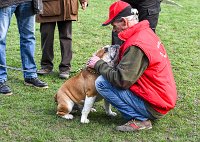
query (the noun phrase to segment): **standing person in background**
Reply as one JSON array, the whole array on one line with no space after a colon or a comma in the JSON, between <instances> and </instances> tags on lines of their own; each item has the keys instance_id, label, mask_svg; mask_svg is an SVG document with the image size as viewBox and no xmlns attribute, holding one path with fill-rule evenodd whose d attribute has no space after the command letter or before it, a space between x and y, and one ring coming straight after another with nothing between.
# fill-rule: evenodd
<instances>
[{"instance_id":1,"label":"standing person in background","mask_svg":"<svg viewBox=\"0 0 200 142\"><path fill-rule=\"evenodd\" d=\"M95 84L96 89L99 94L117 109L128 122L126 124L116 127L117 130L122 131L135 131L152 128L151 120L160 119L175 107L177 96L176 86L169 58L163 45L159 38L151 29L148 20L145 20L138 22L138 16L135 11L128 3L121 1L117 1L110 6L109 13L109 18L103 24L104 27L110 24L113 26L113 31L117 32L120 39L124 41L119 50L119 59L117 67L109 67L108 64L96 56L91 57L88 62L87 66L95 69L100 76L96 79Z\"/></svg>"},{"instance_id":2,"label":"standing person in background","mask_svg":"<svg viewBox=\"0 0 200 142\"><path fill-rule=\"evenodd\" d=\"M160 5L162 0L121 0L128 3L133 7L131 8L133 8L137 9L139 14L139 21L146 20L148 20L150 24L150 28L155 32L156 32L156 28L158 21L159 15L159 11L160 13L161 9ZM121 45L122 44L122 40L119 39L116 32L112 32L112 45L117 44Z\"/></svg>"},{"instance_id":3,"label":"standing person in background","mask_svg":"<svg viewBox=\"0 0 200 142\"><path fill-rule=\"evenodd\" d=\"M70 73L72 54L72 21L76 21L78 16L78 0L70 1L72 0L58 0L54 1L48 0L50 1L43 1L43 14L40 14L36 16L36 21L40 23L41 41L42 54L41 63L41 68L42 69L38 70L38 74L43 75L51 73L53 70L53 63L54 53L53 49L54 39L54 33L56 24L57 24L59 33L60 44L61 54L61 61L59 65L59 72L60 70L59 76L60 78L65 79L69 77ZM80 0L80 4L81 4L83 10L85 10L87 6L87 0Z\"/></svg>"},{"instance_id":4,"label":"standing person in background","mask_svg":"<svg viewBox=\"0 0 200 142\"><path fill-rule=\"evenodd\" d=\"M10 24L12 16L15 12L15 16L17 20L18 29L20 36L20 49L22 65L23 70L28 70L24 74L25 85L29 85L41 88L48 88L48 85L44 82L43 82L38 79L36 71L37 71L36 65L34 60L35 44L35 38L34 34L35 30L35 16L33 10L32 0L0 0L0 66L0 79L0 94L11 95L12 93L10 87L6 84L7 79L7 75L6 60L6 37Z\"/></svg>"}]
</instances>

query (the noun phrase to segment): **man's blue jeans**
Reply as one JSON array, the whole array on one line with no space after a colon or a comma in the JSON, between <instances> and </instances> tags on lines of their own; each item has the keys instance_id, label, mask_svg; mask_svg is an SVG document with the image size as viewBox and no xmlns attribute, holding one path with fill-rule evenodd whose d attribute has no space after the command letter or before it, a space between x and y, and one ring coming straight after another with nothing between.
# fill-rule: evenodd
<instances>
[{"instance_id":1,"label":"man's blue jeans","mask_svg":"<svg viewBox=\"0 0 200 142\"><path fill-rule=\"evenodd\" d=\"M128 120L132 119L136 119L142 121L144 121L148 119L155 119L147 110L145 104L143 100L129 90L124 90L116 87L110 84L103 76L100 76L96 79L95 84L96 88L99 94L101 95L122 114L123 117Z\"/></svg>"},{"instance_id":2,"label":"man's blue jeans","mask_svg":"<svg viewBox=\"0 0 200 142\"><path fill-rule=\"evenodd\" d=\"M29 2L24 2L20 4L14 5L7 7L0 8L0 64L4 66L6 65L6 37L8 29L10 25L12 15L13 15L14 12L17 20L18 29L20 36L20 51L22 63L22 66L23 70L28 70L31 72L24 72L24 78L33 78L37 77L36 69L36 65L34 60L35 44L35 38L34 34L35 30L35 18L32 7L32 3L31 1ZM0 67L0 82L8 81L7 80L7 69L4 67ZM16 39L11 39L14 40Z\"/></svg>"}]
</instances>

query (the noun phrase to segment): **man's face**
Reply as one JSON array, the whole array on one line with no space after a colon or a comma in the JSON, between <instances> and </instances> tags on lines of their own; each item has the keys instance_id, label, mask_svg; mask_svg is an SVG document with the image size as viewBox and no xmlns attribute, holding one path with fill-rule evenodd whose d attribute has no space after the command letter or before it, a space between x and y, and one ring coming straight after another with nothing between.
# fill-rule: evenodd
<instances>
[{"instance_id":1,"label":"man's face","mask_svg":"<svg viewBox=\"0 0 200 142\"><path fill-rule=\"evenodd\" d=\"M117 32L118 33L128 28L128 26L126 24L125 19L120 19L122 20L117 20L110 24L113 26L113 32Z\"/></svg>"}]
</instances>

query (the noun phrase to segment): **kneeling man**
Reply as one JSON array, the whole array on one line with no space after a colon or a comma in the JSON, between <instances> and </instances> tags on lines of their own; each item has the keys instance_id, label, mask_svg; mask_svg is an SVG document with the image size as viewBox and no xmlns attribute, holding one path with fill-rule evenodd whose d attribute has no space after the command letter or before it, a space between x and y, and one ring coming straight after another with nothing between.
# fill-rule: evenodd
<instances>
[{"instance_id":1,"label":"kneeling man","mask_svg":"<svg viewBox=\"0 0 200 142\"><path fill-rule=\"evenodd\" d=\"M128 122L121 126L117 126L116 130L123 131L135 131L145 129L151 129L152 127L151 120L159 119L169 112L175 106L177 95L176 87L171 67L170 62L165 49L160 40L150 27L148 21L146 20L138 22L138 17L137 10L132 8L128 3L121 1L117 1L110 6L109 13L109 19L103 23L103 27L110 24L113 26L113 31L118 33L119 38L124 41L120 48L118 65L114 68L110 67L102 60L98 56L93 56L88 62L87 66L94 68L101 75L96 79L95 84L97 91L101 95L111 104L117 109Z\"/></svg>"}]
</instances>

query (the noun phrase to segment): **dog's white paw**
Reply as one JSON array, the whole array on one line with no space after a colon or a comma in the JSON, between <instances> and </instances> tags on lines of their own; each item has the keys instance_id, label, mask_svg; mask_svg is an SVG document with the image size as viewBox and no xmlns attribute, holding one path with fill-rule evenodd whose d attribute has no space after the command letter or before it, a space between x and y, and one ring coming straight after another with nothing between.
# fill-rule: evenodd
<instances>
[{"instance_id":1,"label":"dog's white paw","mask_svg":"<svg viewBox=\"0 0 200 142\"><path fill-rule=\"evenodd\" d=\"M81 123L89 123L90 122L89 119L85 118L87 119L81 119Z\"/></svg>"},{"instance_id":2,"label":"dog's white paw","mask_svg":"<svg viewBox=\"0 0 200 142\"><path fill-rule=\"evenodd\" d=\"M97 112L98 111L94 108L90 108L92 109L89 111L93 112Z\"/></svg>"},{"instance_id":3,"label":"dog's white paw","mask_svg":"<svg viewBox=\"0 0 200 142\"><path fill-rule=\"evenodd\" d=\"M71 114L67 114L63 116L62 117L62 118L69 119L73 119L73 115Z\"/></svg>"},{"instance_id":4,"label":"dog's white paw","mask_svg":"<svg viewBox=\"0 0 200 142\"><path fill-rule=\"evenodd\" d=\"M107 115L112 117L117 116L117 113L110 111L112 112L107 113Z\"/></svg>"}]
</instances>

